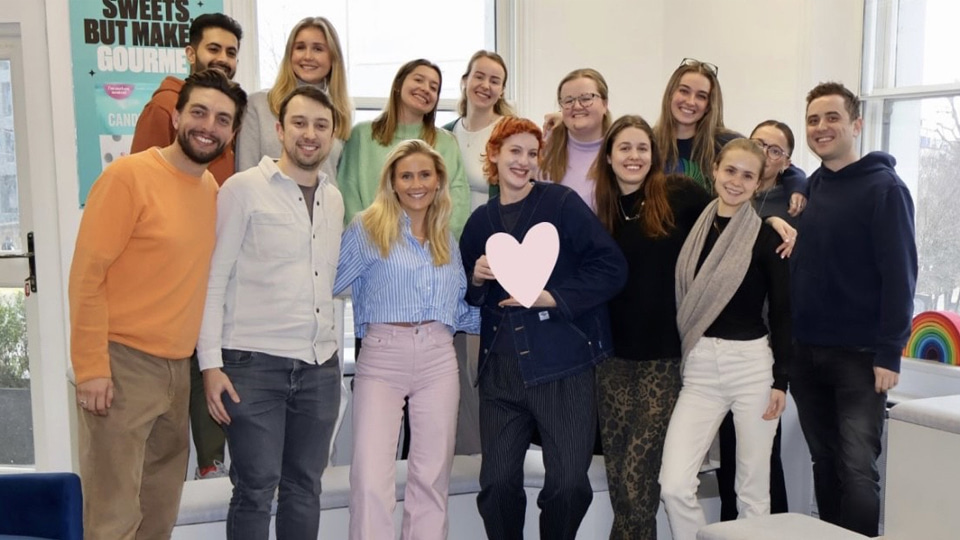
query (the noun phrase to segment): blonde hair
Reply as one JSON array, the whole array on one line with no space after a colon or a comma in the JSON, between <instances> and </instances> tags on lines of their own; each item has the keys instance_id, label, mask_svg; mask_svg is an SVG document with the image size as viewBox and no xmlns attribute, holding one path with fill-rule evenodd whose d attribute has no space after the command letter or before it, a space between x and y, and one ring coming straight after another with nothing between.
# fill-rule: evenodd
<instances>
[{"instance_id":1,"label":"blonde hair","mask_svg":"<svg viewBox=\"0 0 960 540\"><path fill-rule=\"evenodd\" d=\"M417 59L406 63L399 69L393 81L386 108L377 117L372 123L372 137L383 146L389 145L395 135L400 116L400 109L402 105L401 92L404 81L417 67L425 66L437 72L439 83L437 91L438 98L432 110L423 116L420 137L432 147L436 142L437 130L435 123L437 108L442 87L442 72L437 65L425 59Z\"/></svg>"},{"instance_id":2,"label":"blonde hair","mask_svg":"<svg viewBox=\"0 0 960 540\"><path fill-rule=\"evenodd\" d=\"M552 131L548 137L541 170L541 178L550 180L556 183L561 182L566 173L568 165L568 155L567 146L569 134L565 125L561 121ZM589 68L582 68L570 72L561 80L557 88L557 97L558 103L561 97L560 93L563 85L576 79L585 78L594 81L597 87L597 92L604 102L608 102L608 86L602 75L596 70ZM602 121L602 130L605 134L612 122L611 114L608 109L604 114Z\"/></svg>"},{"instance_id":3,"label":"blonde hair","mask_svg":"<svg viewBox=\"0 0 960 540\"><path fill-rule=\"evenodd\" d=\"M745 138L741 138L732 140L722 147L722 149L717 153L714 164L715 167L719 167L724 157L731 151L743 151L751 154L759 160L760 164L760 168L757 175L758 180L762 178L766 167L766 155L763 149L753 141Z\"/></svg>"},{"instance_id":4,"label":"blonde hair","mask_svg":"<svg viewBox=\"0 0 960 540\"><path fill-rule=\"evenodd\" d=\"M486 58L491 60L498 64L503 70L504 74L502 82L503 89L498 100L494 105L494 113L501 116L516 116L516 112L510 104L505 100L505 91L508 78L508 72L506 64L503 58L495 52L484 50L479 50L469 59L466 70L461 78L461 95L458 105L458 113L461 118L467 116L467 106L468 102L466 94L466 83L476 61L482 58Z\"/></svg>"},{"instance_id":5,"label":"blonde hair","mask_svg":"<svg viewBox=\"0 0 960 540\"><path fill-rule=\"evenodd\" d=\"M268 91L267 98L271 112L279 118L280 106L286 96L297 87L298 80L293 70L291 57L296 38L300 31L306 28L318 28L324 35L327 42L331 68L325 80L327 92L341 120L335 128L334 136L342 140L348 140L352 126L352 105L347 90L346 76L342 51L338 35L332 23L324 17L307 17L298 22L289 34L283 58L273 87Z\"/></svg>"},{"instance_id":6,"label":"blonde hair","mask_svg":"<svg viewBox=\"0 0 960 540\"><path fill-rule=\"evenodd\" d=\"M384 258L388 256L392 246L400 239L400 227L403 211L393 184L397 162L414 154L422 154L430 157L433 161L439 183L438 190L426 212L425 223L425 234L435 266L442 266L450 262L451 258L449 224L452 208L447 171L442 156L423 140L414 139L403 141L397 145L387 158L381 173L379 186L373 203L359 215L362 225Z\"/></svg>"}]
</instances>

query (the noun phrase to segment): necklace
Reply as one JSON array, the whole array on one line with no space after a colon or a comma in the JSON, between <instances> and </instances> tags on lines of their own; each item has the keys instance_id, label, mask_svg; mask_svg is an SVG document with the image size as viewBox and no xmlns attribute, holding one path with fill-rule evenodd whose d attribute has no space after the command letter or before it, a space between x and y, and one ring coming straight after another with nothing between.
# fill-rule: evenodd
<instances>
[{"instance_id":1,"label":"necklace","mask_svg":"<svg viewBox=\"0 0 960 540\"><path fill-rule=\"evenodd\" d=\"M761 213L764 207L768 195L772 188L766 190L762 192L762 198L759 192L755 194L754 198L755 200L759 199L759 205L755 204L757 212L757 213L762 215Z\"/></svg>"},{"instance_id":2,"label":"necklace","mask_svg":"<svg viewBox=\"0 0 960 540\"><path fill-rule=\"evenodd\" d=\"M627 221L633 221L639 219L643 207L646 201L641 201L640 205L641 207L641 211L637 211L636 215L631 216L627 214L623 207L622 202L622 197L618 197L617 200L619 209L624 220Z\"/></svg>"}]
</instances>

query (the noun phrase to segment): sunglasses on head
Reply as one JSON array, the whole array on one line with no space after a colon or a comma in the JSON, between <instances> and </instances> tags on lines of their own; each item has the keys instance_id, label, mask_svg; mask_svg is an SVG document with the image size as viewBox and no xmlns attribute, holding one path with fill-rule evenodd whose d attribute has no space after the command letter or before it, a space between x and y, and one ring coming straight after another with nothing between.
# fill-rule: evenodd
<instances>
[{"instance_id":1,"label":"sunglasses on head","mask_svg":"<svg viewBox=\"0 0 960 540\"><path fill-rule=\"evenodd\" d=\"M706 62L702 62L696 59L690 58L684 58L681 62L680 66L703 67L706 71L710 73L715 77L719 76L718 75L719 67L714 64Z\"/></svg>"}]
</instances>

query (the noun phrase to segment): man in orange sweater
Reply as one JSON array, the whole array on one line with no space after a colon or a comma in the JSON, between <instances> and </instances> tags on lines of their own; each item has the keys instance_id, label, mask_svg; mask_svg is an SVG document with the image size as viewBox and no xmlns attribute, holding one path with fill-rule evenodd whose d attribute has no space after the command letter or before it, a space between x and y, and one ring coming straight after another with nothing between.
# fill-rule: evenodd
<instances>
[{"instance_id":1,"label":"man in orange sweater","mask_svg":"<svg viewBox=\"0 0 960 540\"><path fill-rule=\"evenodd\" d=\"M211 13L198 16L189 27L189 43L184 50L192 73L211 68L221 70L231 81L235 75L242 29L234 19L222 13ZM191 379L190 420L197 460L194 479L211 478L226 476L224 461L225 436L221 427L211 419L207 410L200 371L195 354L191 359ZM131 148L132 153L143 151L155 146L164 147L172 143L177 135L172 122L176 103L185 81L169 75L163 81L139 116ZM235 172L235 157L232 143L227 145L223 153L209 164L208 169L220 185Z\"/></svg>"},{"instance_id":2,"label":"man in orange sweater","mask_svg":"<svg viewBox=\"0 0 960 540\"><path fill-rule=\"evenodd\" d=\"M247 95L218 70L206 70L189 76L178 98L172 119L177 135L172 144L119 159L104 171L92 187L81 222L70 274L71 355L77 387L80 472L83 482L85 537L100 539L169 538L176 520L188 456L189 357L198 338L215 235L217 185L207 166L230 145L241 121Z\"/></svg>"}]
</instances>

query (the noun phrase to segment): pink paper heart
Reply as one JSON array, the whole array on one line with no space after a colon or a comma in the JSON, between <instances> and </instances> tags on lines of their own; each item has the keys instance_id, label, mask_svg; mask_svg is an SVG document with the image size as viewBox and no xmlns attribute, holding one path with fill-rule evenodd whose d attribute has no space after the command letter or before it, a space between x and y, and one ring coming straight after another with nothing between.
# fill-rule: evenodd
<instances>
[{"instance_id":1,"label":"pink paper heart","mask_svg":"<svg viewBox=\"0 0 960 540\"><path fill-rule=\"evenodd\" d=\"M556 228L548 222L541 222L529 229L521 243L517 242L512 235L497 232L486 241L486 257L492 272L502 287L522 305L528 308L532 306L543 290L555 266L559 252L559 236Z\"/></svg>"}]
</instances>

